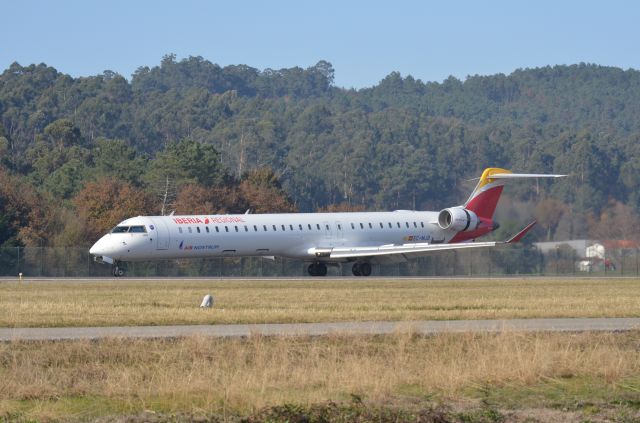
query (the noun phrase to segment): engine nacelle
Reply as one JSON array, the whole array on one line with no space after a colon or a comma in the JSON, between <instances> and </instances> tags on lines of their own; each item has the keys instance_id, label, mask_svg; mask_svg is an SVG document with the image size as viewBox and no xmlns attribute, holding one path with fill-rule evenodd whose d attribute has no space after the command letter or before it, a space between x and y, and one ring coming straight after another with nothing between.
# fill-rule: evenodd
<instances>
[{"instance_id":1,"label":"engine nacelle","mask_svg":"<svg viewBox=\"0 0 640 423\"><path fill-rule=\"evenodd\" d=\"M459 206L441 210L438 216L438 223L440 228L459 232L462 231L471 231L476 229L480 222L480 220L475 213Z\"/></svg>"}]
</instances>

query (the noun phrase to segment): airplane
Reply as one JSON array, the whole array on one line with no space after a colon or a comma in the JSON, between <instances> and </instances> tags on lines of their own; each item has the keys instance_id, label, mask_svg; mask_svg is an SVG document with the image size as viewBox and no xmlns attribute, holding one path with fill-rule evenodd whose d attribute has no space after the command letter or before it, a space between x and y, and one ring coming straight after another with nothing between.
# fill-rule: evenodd
<instances>
[{"instance_id":1,"label":"airplane","mask_svg":"<svg viewBox=\"0 0 640 423\"><path fill-rule=\"evenodd\" d=\"M475 242L476 239L493 231L499 227L493 216L506 181L513 179L540 178L559 178L567 175L543 174L519 174L500 168L487 168L483 172L469 198L463 205L432 211L399 210L386 212L307 213L164 216L138 216L122 221L93 245L89 251L97 262L111 264L113 276L124 276L126 262L189 258L258 256L273 258L277 256L308 261L308 273L312 276L327 276L327 266L339 266L344 263L351 264L353 276L371 276L373 263L385 264L401 262L438 251L485 248L518 242L537 222L532 222L508 240Z\"/></svg>"}]
</instances>

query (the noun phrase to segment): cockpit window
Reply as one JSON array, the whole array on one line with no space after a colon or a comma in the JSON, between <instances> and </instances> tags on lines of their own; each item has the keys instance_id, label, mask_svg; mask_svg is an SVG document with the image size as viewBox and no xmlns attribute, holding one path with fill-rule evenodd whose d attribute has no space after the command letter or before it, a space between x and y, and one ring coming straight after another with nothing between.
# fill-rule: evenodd
<instances>
[{"instance_id":1,"label":"cockpit window","mask_svg":"<svg viewBox=\"0 0 640 423\"><path fill-rule=\"evenodd\" d=\"M146 227L141 225L139 226L116 226L116 227L112 229L111 233L146 233Z\"/></svg>"}]
</instances>

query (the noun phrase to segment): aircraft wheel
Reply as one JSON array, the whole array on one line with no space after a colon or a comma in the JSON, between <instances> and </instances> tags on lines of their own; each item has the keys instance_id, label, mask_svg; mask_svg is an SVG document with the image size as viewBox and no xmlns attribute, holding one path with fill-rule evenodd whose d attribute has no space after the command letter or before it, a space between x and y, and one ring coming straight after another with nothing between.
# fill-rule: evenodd
<instances>
[{"instance_id":1,"label":"aircraft wheel","mask_svg":"<svg viewBox=\"0 0 640 423\"><path fill-rule=\"evenodd\" d=\"M372 269L371 264L367 262L360 263L359 268L359 269L361 276L365 276L366 277L371 275Z\"/></svg>"},{"instance_id":2,"label":"aircraft wheel","mask_svg":"<svg viewBox=\"0 0 640 423\"><path fill-rule=\"evenodd\" d=\"M354 276L361 276L360 263L354 263L352 268L352 272Z\"/></svg>"},{"instance_id":3,"label":"aircraft wheel","mask_svg":"<svg viewBox=\"0 0 640 423\"><path fill-rule=\"evenodd\" d=\"M313 263L308 266L308 272L310 276L317 276L316 271L316 265L317 264Z\"/></svg>"},{"instance_id":4,"label":"aircraft wheel","mask_svg":"<svg viewBox=\"0 0 640 423\"><path fill-rule=\"evenodd\" d=\"M326 276L327 272L327 266L323 263L313 263L308 266L308 273L312 276Z\"/></svg>"},{"instance_id":5,"label":"aircraft wheel","mask_svg":"<svg viewBox=\"0 0 640 423\"><path fill-rule=\"evenodd\" d=\"M112 271L113 276L117 277L121 277L125 275L125 269L117 265L114 265Z\"/></svg>"}]
</instances>

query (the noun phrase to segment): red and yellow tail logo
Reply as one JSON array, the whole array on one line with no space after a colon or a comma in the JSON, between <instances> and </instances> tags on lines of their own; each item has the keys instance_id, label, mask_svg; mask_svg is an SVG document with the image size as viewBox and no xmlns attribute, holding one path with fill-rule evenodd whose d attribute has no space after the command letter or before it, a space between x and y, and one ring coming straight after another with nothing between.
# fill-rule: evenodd
<instances>
[{"instance_id":1,"label":"red and yellow tail logo","mask_svg":"<svg viewBox=\"0 0 640 423\"><path fill-rule=\"evenodd\" d=\"M476 187L467 201L464 206L468 210L473 211L479 217L491 220L494 213L503 190L504 186L504 182L499 179L492 179L490 175L497 174L509 174L513 172L500 168L488 168L484 170Z\"/></svg>"}]
</instances>

